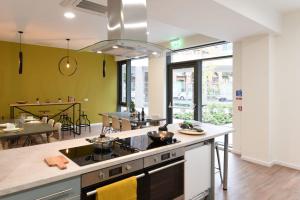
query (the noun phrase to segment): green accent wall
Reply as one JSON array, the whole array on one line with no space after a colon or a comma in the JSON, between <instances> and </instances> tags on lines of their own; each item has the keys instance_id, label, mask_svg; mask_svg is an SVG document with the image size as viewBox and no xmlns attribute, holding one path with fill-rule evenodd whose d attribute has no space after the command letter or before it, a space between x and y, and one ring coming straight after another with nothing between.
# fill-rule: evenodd
<instances>
[{"instance_id":1,"label":"green accent wall","mask_svg":"<svg viewBox=\"0 0 300 200\"><path fill-rule=\"evenodd\" d=\"M78 63L78 70L73 76L69 77L61 75L58 69L58 63L61 58L67 54L66 49L48 47L24 44L22 48L24 60L22 76L18 74L18 57L19 45L16 43L0 41L0 117L4 116L5 118L9 117L9 104L14 103L19 100L23 100L34 103L37 97L44 103L47 99L55 103L60 97L63 101L67 101L67 96L74 96L78 101L82 101L82 109L84 109L92 123L101 122L101 118L97 113L106 112L111 112L116 111L117 99L117 70L116 63L113 56L106 55L106 77L102 78L102 62L105 55L87 52L70 51L70 56L75 57ZM30 109L35 112L39 110L50 110L50 107L39 107ZM64 107L51 107L51 113L55 112ZM83 101L87 97L88 102Z\"/></svg>"}]
</instances>

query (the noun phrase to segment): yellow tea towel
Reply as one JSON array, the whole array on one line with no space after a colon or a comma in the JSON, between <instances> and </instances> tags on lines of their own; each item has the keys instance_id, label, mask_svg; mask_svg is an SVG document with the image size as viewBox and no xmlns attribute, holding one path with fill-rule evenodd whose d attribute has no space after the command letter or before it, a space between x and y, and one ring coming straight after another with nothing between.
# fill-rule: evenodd
<instances>
[{"instance_id":1,"label":"yellow tea towel","mask_svg":"<svg viewBox=\"0 0 300 200\"><path fill-rule=\"evenodd\" d=\"M136 177L132 177L125 179L99 188L98 187L96 194L96 199L99 200L137 200L137 181Z\"/></svg>"}]
</instances>

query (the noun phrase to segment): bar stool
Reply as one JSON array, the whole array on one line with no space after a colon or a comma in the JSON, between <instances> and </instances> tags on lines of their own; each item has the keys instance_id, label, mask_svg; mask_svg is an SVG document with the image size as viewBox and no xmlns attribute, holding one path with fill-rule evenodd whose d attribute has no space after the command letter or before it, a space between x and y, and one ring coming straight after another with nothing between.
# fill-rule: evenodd
<instances>
[{"instance_id":1,"label":"bar stool","mask_svg":"<svg viewBox=\"0 0 300 200\"><path fill-rule=\"evenodd\" d=\"M121 130L121 126L119 118L115 117L112 117L112 128L114 132L119 132Z\"/></svg>"},{"instance_id":2,"label":"bar stool","mask_svg":"<svg viewBox=\"0 0 300 200\"><path fill-rule=\"evenodd\" d=\"M127 131L132 130L131 124L129 120L127 119L122 119L121 122L121 131Z\"/></svg>"},{"instance_id":3,"label":"bar stool","mask_svg":"<svg viewBox=\"0 0 300 200\"><path fill-rule=\"evenodd\" d=\"M219 173L221 182L223 185L223 179L221 165L219 151L219 146L218 142L215 142L215 147L217 158L218 163L218 167L215 168L217 169L216 173Z\"/></svg>"},{"instance_id":4,"label":"bar stool","mask_svg":"<svg viewBox=\"0 0 300 200\"><path fill-rule=\"evenodd\" d=\"M79 118L76 122L76 126L80 128L85 127L85 131L86 131L86 127L89 127L89 132L91 132L91 125L90 121L87 116L87 113L86 115L84 110L82 110L82 112L79 117Z\"/></svg>"},{"instance_id":5,"label":"bar stool","mask_svg":"<svg viewBox=\"0 0 300 200\"><path fill-rule=\"evenodd\" d=\"M107 133L112 131L112 124L110 123L109 116L104 114L102 116L102 128L101 133Z\"/></svg>"},{"instance_id":6,"label":"bar stool","mask_svg":"<svg viewBox=\"0 0 300 200\"><path fill-rule=\"evenodd\" d=\"M64 111L60 116L58 120L58 123L59 121L62 125L61 130L64 131L70 131L70 135L71 133L71 131L74 130L74 126L72 122L71 117L69 117L69 115L67 111L62 110L60 111ZM75 135L74 136L75 138Z\"/></svg>"}]
</instances>

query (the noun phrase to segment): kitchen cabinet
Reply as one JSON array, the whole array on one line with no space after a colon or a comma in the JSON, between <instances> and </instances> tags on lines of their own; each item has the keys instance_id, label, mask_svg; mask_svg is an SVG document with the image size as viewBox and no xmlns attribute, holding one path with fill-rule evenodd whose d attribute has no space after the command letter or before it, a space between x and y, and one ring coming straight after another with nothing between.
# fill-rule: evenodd
<instances>
[{"instance_id":1,"label":"kitchen cabinet","mask_svg":"<svg viewBox=\"0 0 300 200\"><path fill-rule=\"evenodd\" d=\"M24 191L0 198L2 200L80 200L80 177L77 177L69 179L49 184L28 190Z\"/></svg>"},{"instance_id":2,"label":"kitchen cabinet","mask_svg":"<svg viewBox=\"0 0 300 200\"><path fill-rule=\"evenodd\" d=\"M211 155L211 143L207 142L204 142L193 145L185 147L185 157L186 161L185 164L185 191L184 189L185 196L185 200L197 200L202 199L207 196L211 187L211 172L212 168Z\"/></svg>"}]
</instances>

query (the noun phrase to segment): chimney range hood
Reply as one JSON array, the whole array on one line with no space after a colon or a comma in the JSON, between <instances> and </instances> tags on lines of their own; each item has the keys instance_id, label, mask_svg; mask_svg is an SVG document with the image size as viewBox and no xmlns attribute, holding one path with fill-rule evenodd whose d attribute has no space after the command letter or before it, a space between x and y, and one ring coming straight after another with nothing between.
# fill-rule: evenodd
<instances>
[{"instance_id":1,"label":"chimney range hood","mask_svg":"<svg viewBox=\"0 0 300 200\"><path fill-rule=\"evenodd\" d=\"M147 42L147 15L146 0L107 0L107 12L108 22L107 26L108 36L108 40L101 41L90 46L80 49L84 51L96 52L100 52L128 59L132 58L145 57L157 57L161 56L167 52L171 50L155 44Z\"/></svg>"}]
</instances>

